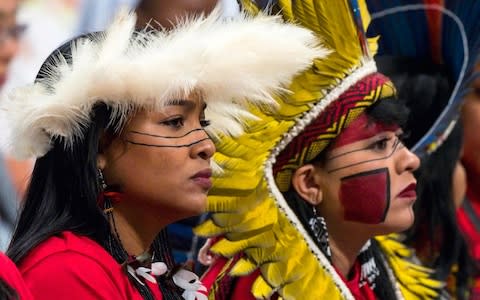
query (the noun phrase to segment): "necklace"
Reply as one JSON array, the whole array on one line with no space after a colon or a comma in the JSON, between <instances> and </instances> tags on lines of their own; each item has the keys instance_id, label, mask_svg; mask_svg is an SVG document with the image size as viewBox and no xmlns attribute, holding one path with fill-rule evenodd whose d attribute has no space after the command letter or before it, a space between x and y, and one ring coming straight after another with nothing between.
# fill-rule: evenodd
<instances>
[{"instance_id":1,"label":"necklace","mask_svg":"<svg viewBox=\"0 0 480 300\"><path fill-rule=\"evenodd\" d=\"M207 300L207 289L202 283L197 275L187 270L183 269L179 266L173 267L169 270L167 264L161 261L154 262L155 257L155 253L151 248L139 255L129 255L124 247L118 231L113 213L113 206L109 197L104 197L104 212L107 216L113 230L114 235L109 238L110 249L115 249L112 244L116 243L121 250L121 257L125 258L121 264L123 270L141 286L146 286L141 278L157 285L156 277L160 277L170 278L176 286L184 290L181 296L185 299L198 300Z\"/></svg>"}]
</instances>

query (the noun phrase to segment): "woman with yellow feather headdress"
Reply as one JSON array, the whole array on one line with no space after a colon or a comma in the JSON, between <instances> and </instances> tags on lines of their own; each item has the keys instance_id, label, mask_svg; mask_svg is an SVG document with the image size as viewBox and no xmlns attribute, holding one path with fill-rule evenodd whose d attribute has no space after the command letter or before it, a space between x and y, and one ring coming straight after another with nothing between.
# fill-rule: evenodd
<instances>
[{"instance_id":1,"label":"woman with yellow feather headdress","mask_svg":"<svg viewBox=\"0 0 480 300\"><path fill-rule=\"evenodd\" d=\"M372 56L375 44L365 38L361 11L366 18L365 1L341 0L333 2L318 0L290 1L269 1L269 9L282 15L287 20L315 31L331 54L315 61L312 67L298 76L289 87L292 93L276 96L277 108L251 108L258 119L249 123L249 130L239 138L220 137L214 159L224 170L216 176L209 198L209 210L213 212L209 220L196 229L198 234L215 238L210 251L217 257L203 278L210 289L210 299L432 299L440 296L442 284L432 279L430 270L411 263L412 253L392 236L374 237L408 229L414 221L412 207L416 197L414 171L419 165L419 159L401 144L402 126L408 112L395 97L395 90L389 79L377 72ZM243 0L243 7L255 14L266 6L251 0Z\"/></svg>"}]
</instances>

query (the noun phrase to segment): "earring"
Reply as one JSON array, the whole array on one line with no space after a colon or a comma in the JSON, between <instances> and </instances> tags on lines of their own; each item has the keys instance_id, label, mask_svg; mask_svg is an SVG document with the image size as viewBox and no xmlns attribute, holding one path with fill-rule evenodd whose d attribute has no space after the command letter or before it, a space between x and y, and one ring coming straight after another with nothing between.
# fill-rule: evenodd
<instances>
[{"instance_id":1,"label":"earring","mask_svg":"<svg viewBox=\"0 0 480 300\"><path fill-rule=\"evenodd\" d=\"M360 275L359 286L361 287L367 283L370 287L375 287L375 283L376 279L380 276L380 270L377 266L373 253L374 249L371 249L371 244L372 246L371 240L368 240L366 244L362 248L358 256L358 259L361 265L361 271Z\"/></svg>"},{"instance_id":2,"label":"earring","mask_svg":"<svg viewBox=\"0 0 480 300\"><path fill-rule=\"evenodd\" d=\"M316 207L312 205L313 215L309 220L309 225L312 232L316 240L317 244L320 248L322 252L326 255L329 260L331 259L331 251L329 245L329 241L327 228L325 220L322 216L318 216L316 211Z\"/></svg>"},{"instance_id":3,"label":"earring","mask_svg":"<svg viewBox=\"0 0 480 300\"><path fill-rule=\"evenodd\" d=\"M104 179L103 173L101 169L100 168L96 169L98 170L98 180L100 184L100 185L102 188L102 190L105 190L107 187L107 185Z\"/></svg>"}]
</instances>

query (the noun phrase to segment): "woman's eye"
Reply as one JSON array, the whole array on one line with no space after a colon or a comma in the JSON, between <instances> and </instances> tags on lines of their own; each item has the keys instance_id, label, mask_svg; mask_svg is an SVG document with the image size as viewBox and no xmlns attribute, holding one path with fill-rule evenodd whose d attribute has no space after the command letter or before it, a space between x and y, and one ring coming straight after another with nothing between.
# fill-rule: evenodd
<instances>
[{"instance_id":1,"label":"woman's eye","mask_svg":"<svg viewBox=\"0 0 480 300\"><path fill-rule=\"evenodd\" d=\"M378 140L371 144L369 148L375 150L384 150L387 148L388 144L391 139L386 137Z\"/></svg>"},{"instance_id":2,"label":"woman's eye","mask_svg":"<svg viewBox=\"0 0 480 300\"><path fill-rule=\"evenodd\" d=\"M403 144L405 144L405 143L410 137L410 132L403 132L401 133L396 135L399 141Z\"/></svg>"},{"instance_id":3,"label":"woman's eye","mask_svg":"<svg viewBox=\"0 0 480 300\"><path fill-rule=\"evenodd\" d=\"M209 120L200 120L200 123L201 127L208 127L211 123L211 121Z\"/></svg>"},{"instance_id":4,"label":"woman's eye","mask_svg":"<svg viewBox=\"0 0 480 300\"><path fill-rule=\"evenodd\" d=\"M173 127L178 128L182 127L184 124L184 120L181 118L173 118L175 119L171 119L163 121L160 123L164 125Z\"/></svg>"}]
</instances>

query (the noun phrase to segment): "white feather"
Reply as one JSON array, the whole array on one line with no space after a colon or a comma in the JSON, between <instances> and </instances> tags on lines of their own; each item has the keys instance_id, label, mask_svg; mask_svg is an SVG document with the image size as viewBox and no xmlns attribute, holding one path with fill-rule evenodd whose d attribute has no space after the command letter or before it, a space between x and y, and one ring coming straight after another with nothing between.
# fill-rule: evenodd
<instances>
[{"instance_id":1,"label":"white feather","mask_svg":"<svg viewBox=\"0 0 480 300\"><path fill-rule=\"evenodd\" d=\"M76 140L82 138L83 130L89 124L91 110L96 102L102 101L113 108L115 115L125 121L132 108L160 109L172 99L187 95L193 91L201 92L208 107L208 115L212 122L211 134L241 134L245 120L252 117L246 109L246 105L274 105L272 94L285 92L284 88L296 74L310 66L313 59L327 56L328 51L320 46L313 33L296 25L283 23L279 17L249 17L242 15L223 21L218 9L209 16L185 19L171 32L151 32L143 31L132 37L136 17L132 14L122 13L105 33L94 40L82 39L75 42L72 49L72 63L68 64L65 58L59 54L52 65L48 66L46 79L18 90L2 105L13 129L9 141L13 154L20 158L41 156L49 151L52 137L62 137L67 147Z\"/></svg>"}]
</instances>

